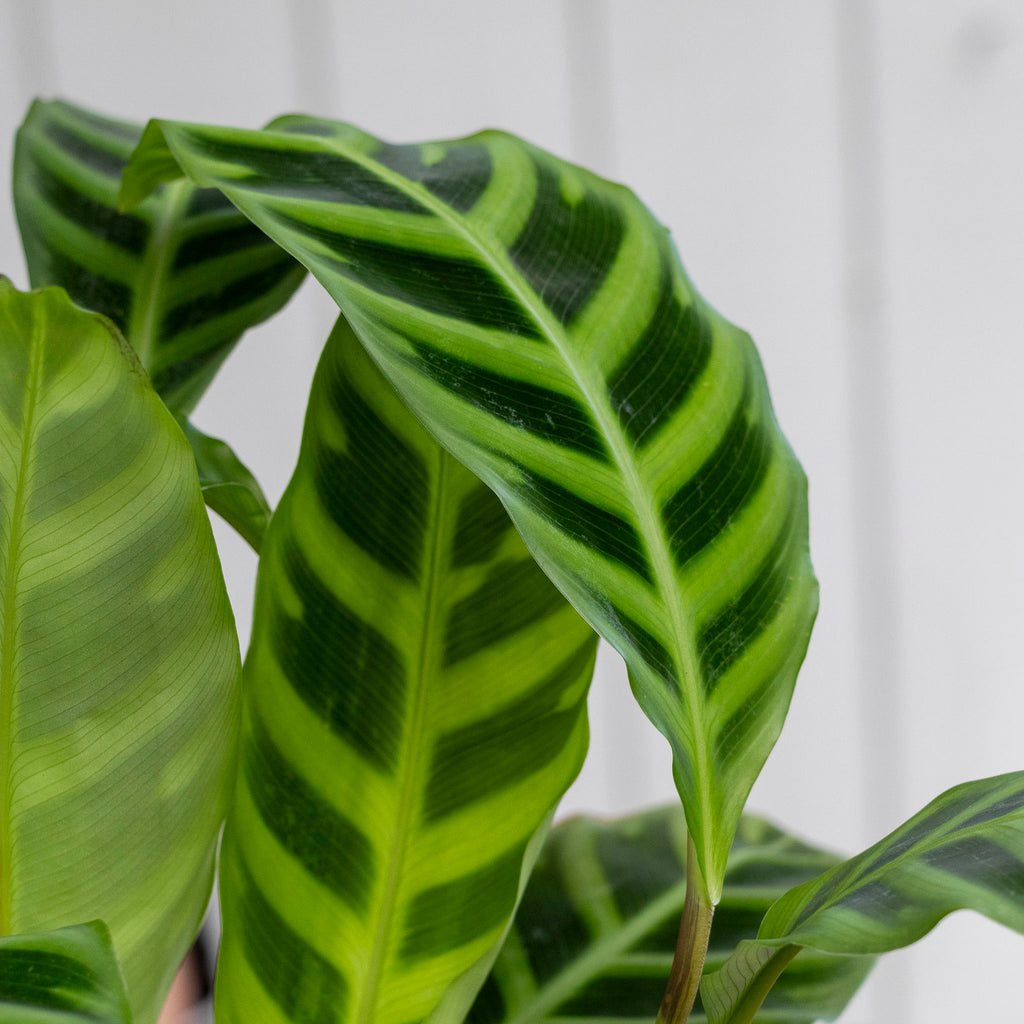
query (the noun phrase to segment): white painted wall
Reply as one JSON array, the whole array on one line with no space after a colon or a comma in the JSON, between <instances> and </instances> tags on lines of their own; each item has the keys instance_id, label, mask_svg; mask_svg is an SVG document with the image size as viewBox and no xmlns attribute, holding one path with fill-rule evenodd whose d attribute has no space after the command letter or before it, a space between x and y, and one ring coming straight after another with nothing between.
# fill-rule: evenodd
<instances>
[{"instance_id":1,"label":"white painted wall","mask_svg":"<svg viewBox=\"0 0 1024 1024\"><path fill-rule=\"evenodd\" d=\"M518 4L449 0L429 4L380 0L0 0L0 193L8 195L11 136L33 95L60 96L129 119L165 116L254 126L294 108L350 120L397 142L462 134L487 126L502 126L631 185L672 229L690 273L708 299L759 341L782 425L811 477L813 558L822 584L822 611L785 733L750 803L810 838L851 852L868 844L954 782L1020 768L1021 692L1016 654L1024 616L1020 382L1024 377L1024 133L1024 10L1016 0L832 0L520 0ZM233 441L276 499L291 472L312 367L333 316L331 304L308 285L292 309L245 341L201 408L199 423ZM981 920L958 914L908 953L892 955L844 1018L853 1024L970 1019L1019 1020L1020 938ZM592 703L593 753L565 808L612 812L673 798L666 747L633 707L621 669L605 656ZM244 544L219 531L241 633L248 634L254 564ZM0 205L0 270L26 284L10 206Z\"/></svg>"}]
</instances>

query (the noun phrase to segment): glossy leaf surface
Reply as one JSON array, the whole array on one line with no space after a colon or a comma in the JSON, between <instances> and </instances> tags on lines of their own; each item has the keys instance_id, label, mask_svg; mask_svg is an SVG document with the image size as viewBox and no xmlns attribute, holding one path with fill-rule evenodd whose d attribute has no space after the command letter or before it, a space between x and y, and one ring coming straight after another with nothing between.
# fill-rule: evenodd
<instances>
[{"instance_id":1,"label":"glossy leaf surface","mask_svg":"<svg viewBox=\"0 0 1024 1024\"><path fill-rule=\"evenodd\" d=\"M220 188L251 219L301 261L327 287L397 389L440 441L496 491L540 564L586 619L626 657L634 694L673 747L675 774L711 903L719 896L728 850L747 794L781 728L816 607L816 585L808 562L805 478L775 424L759 359L749 339L703 303L686 277L667 233L631 193L500 132L420 146L393 146L337 123L290 116L261 133L153 121L127 173L122 197L130 205L184 170L198 185Z\"/></svg>"},{"instance_id":2,"label":"glossy leaf surface","mask_svg":"<svg viewBox=\"0 0 1024 1024\"><path fill-rule=\"evenodd\" d=\"M714 1024L738 1024L751 1019L736 1010L763 971L770 968L769 957L785 946L801 946L841 954L876 954L910 945L931 930L943 916L960 909L972 909L1024 934L1024 773L1014 773L960 785L946 792L873 847L788 892L773 905L759 930L757 946L741 949L719 979L705 978L705 1001L712 999L720 1009L712 1019Z\"/></svg>"},{"instance_id":3,"label":"glossy leaf surface","mask_svg":"<svg viewBox=\"0 0 1024 1024\"><path fill-rule=\"evenodd\" d=\"M269 240L218 193L180 182L160 191L131 213L118 212L116 203L121 174L142 130L141 126L110 119L60 101L35 102L17 135L14 166L14 200L32 286L62 285L77 304L110 317L134 347L161 397L176 414L188 415L244 331L272 315L289 299L303 278L304 270ZM256 482L232 452L228 461L241 492L210 491L211 506L257 547L253 529L262 525L242 491L251 493ZM188 431L202 475L208 442L194 426ZM267 503L256 487L257 504Z\"/></svg>"},{"instance_id":4,"label":"glossy leaf surface","mask_svg":"<svg viewBox=\"0 0 1024 1024\"><path fill-rule=\"evenodd\" d=\"M424 432L341 320L328 342L314 381L298 466L267 533L258 579L253 643L245 663L246 699L237 801L224 834L221 885L225 932L217 985L218 1021L405 1023L424 1020L445 999L442 1020L460 1021L476 989L452 988L462 974L495 950L515 906L531 842L580 767L587 743L585 701L597 638L536 566L495 496Z\"/></svg>"},{"instance_id":5,"label":"glossy leaf surface","mask_svg":"<svg viewBox=\"0 0 1024 1024\"><path fill-rule=\"evenodd\" d=\"M128 346L107 319L76 309L59 288L24 295L0 278L0 743L0 934L38 932L100 917L109 924L139 1023L151 1022L175 969L194 937L209 894L217 838L230 787L240 665L234 625L189 447Z\"/></svg>"},{"instance_id":6,"label":"glossy leaf surface","mask_svg":"<svg viewBox=\"0 0 1024 1024\"><path fill-rule=\"evenodd\" d=\"M669 975L685 893L686 833L680 808L664 808L610 823L584 818L570 820L553 831L534 870L510 934L490 976L466 1022L472 1024L590 1024L595 1021L649 1022L655 1018ZM729 861L722 901L716 909L706 967L719 968L742 938L753 938L765 909L795 880L812 876L837 858L796 841L761 819L743 818ZM842 958L819 954L798 964L783 976L758 1019L779 1024L807 1024L840 1011L870 969L871 958ZM699 1000L689 1021L700 1024L707 1021Z\"/></svg>"},{"instance_id":7,"label":"glossy leaf surface","mask_svg":"<svg viewBox=\"0 0 1024 1024\"><path fill-rule=\"evenodd\" d=\"M96 921L41 934L0 937L0 1024L132 1024L132 1016L108 930L102 922Z\"/></svg>"}]
</instances>

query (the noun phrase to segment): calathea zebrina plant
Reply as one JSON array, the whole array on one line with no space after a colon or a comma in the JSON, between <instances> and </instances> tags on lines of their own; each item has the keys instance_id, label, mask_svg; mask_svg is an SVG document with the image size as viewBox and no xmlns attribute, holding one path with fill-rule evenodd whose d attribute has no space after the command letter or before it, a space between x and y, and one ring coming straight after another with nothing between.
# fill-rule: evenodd
<instances>
[{"instance_id":1,"label":"calathea zebrina plant","mask_svg":"<svg viewBox=\"0 0 1024 1024\"><path fill-rule=\"evenodd\" d=\"M970 906L1022 930L1020 894L1008 883L1023 795L1015 775L950 792L883 843L845 865L742 813L747 795L781 729L816 607L803 474L776 425L754 346L694 293L666 232L631 193L505 134L397 147L339 123L291 115L255 132L155 121L145 130L61 103L36 103L17 137L14 200L35 293L0 285L0 736L0 926L0 1020L151 1022L208 895L214 844L226 814L218 873L225 929L217 979L217 1021L379 1024L650 1020L809 1022L838 1014L878 953L914 940L956 906ZM295 474L273 514L255 479L225 443L205 436L188 417L241 334L285 303L308 269L341 307L315 374ZM624 655L638 702L671 745L681 806L612 823L548 824L586 751L585 699L599 633ZM202 498L261 553L252 642L242 673Z\"/></svg>"}]
</instances>

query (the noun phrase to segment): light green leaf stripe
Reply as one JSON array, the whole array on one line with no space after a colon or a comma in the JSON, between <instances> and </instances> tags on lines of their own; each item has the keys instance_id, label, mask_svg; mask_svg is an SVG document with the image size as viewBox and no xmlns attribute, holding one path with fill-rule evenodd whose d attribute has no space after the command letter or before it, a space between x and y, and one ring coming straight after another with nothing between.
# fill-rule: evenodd
<instances>
[{"instance_id":1,"label":"light green leaf stripe","mask_svg":"<svg viewBox=\"0 0 1024 1024\"><path fill-rule=\"evenodd\" d=\"M24 295L0 280L0 934L43 931L99 917L109 924L139 1024L153 1021L163 994L198 927L209 894L217 836L230 789L240 665L234 625L188 445L129 348L107 319L76 309L59 288Z\"/></svg>"},{"instance_id":2,"label":"light green leaf stripe","mask_svg":"<svg viewBox=\"0 0 1024 1024\"><path fill-rule=\"evenodd\" d=\"M585 700L597 638L536 566L497 499L423 430L341 320L329 339L315 376L297 470L269 526L259 571L253 641L245 666L246 702L236 801L224 835L221 878L224 936L217 983L218 1022L406 1024L426 1019L446 999L443 1021L460 1022L476 989L449 994L463 975L496 949L516 905L531 843L582 764L587 741Z\"/></svg>"},{"instance_id":3,"label":"light green leaf stripe","mask_svg":"<svg viewBox=\"0 0 1024 1024\"><path fill-rule=\"evenodd\" d=\"M816 586L808 561L805 478L775 424L760 363L748 337L718 316L694 293L666 232L630 192L500 132L420 146L391 146L346 125L290 116L263 133L152 121L127 173L121 198L128 207L183 171L201 186L218 187L249 217L297 258L326 286L395 387L439 440L497 492L539 563L586 619L626 657L634 694L673 747L675 776L696 846L706 901L717 902L733 834L749 790L781 729L816 607Z\"/></svg>"},{"instance_id":4,"label":"light green leaf stripe","mask_svg":"<svg viewBox=\"0 0 1024 1024\"><path fill-rule=\"evenodd\" d=\"M36 101L17 134L12 191L32 286L63 286L77 304L110 317L134 347L161 397L177 415L188 416L243 332L279 311L304 277L304 269L252 225L215 190L200 191L185 181L162 190L129 214L115 208L121 174L141 134L141 126L107 118L61 101ZM266 523L257 511L267 503L251 474L223 442L211 441L192 426L187 432L202 476L207 469L211 445L228 451L218 461L221 473L237 474L221 482L234 487L205 490L211 505L257 549Z\"/></svg>"},{"instance_id":5,"label":"light green leaf stripe","mask_svg":"<svg viewBox=\"0 0 1024 1024\"><path fill-rule=\"evenodd\" d=\"M467 1020L467 1024L588 1024L598 1020L626 1024L648 1024L656 1016L669 975L685 894L686 832L680 807L653 810L610 823L586 818L572 819L555 829L538 861L516 915L515 926ZM743 818L729 860L722 900L715 912L706 969L718 969L741 940L753 938L764 911L787 886L836 862L836 857L804 845L761 819ZM783 976L757 1020L782 1024L806 1024L840 1012L870 969L872 960L816 954ZM704 1024L707 1019L699 1000L689 1021Z\"/></svg>"},{"instance_id":6,"label":"light green leaf stripe","mask_svg":"<svg viewBox=\"0 0 1024 1024\"><path fill-rule=\"evenodd\" d=\"M41 934L0 937L0 1024L132 1024L131 1013L108 929L100 920Z\"/></svg>"},{"instance_id":7,"label":"light green leaf stripe","mask_svg":"<svg viewBox=\"0 0 1024 1024\"><path fill-rule=\"evenodd\" d=\"M751 1014L758 1004L749 1000L748 991L757 984L770 956L787 947L807 947L839 954L877 954L909 945L925 935L945 916L958 909L972 909L1024 934L1024 773L1019 772L963 784L944 793L879 843L818 877L789 891L772 906L759 930L757 948L742 948L719 976L706 977L702 989L706 1002L713 1001L718 1009L711 1024L742 1024L752 1018L738 1009L742 1003Z\"/></svg>"}]
</instances>

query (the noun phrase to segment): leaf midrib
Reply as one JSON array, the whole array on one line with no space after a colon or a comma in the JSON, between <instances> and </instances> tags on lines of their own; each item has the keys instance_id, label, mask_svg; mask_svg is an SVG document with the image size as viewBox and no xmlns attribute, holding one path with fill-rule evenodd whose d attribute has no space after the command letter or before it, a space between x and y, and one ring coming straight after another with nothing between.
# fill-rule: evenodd
<instances>
[{"instance_id":1,"label":"leaf midrib","mask_svg":"<svg viewBox=\"0 0 1024 1024\"><path fill-rule=\"evenodd\" d=\"M45 313L39 309L33 316L29 358L29 371L22 404L22 448L8 543L6 581L0 581L4 586L4 626L2 644L0 648L0 732L6 739L5 757L0 768L0 935L10 932L12 911L10 894L12 883L12 820L14 740L13 722L15 673L14 668L17 634L18 593L16 585L20 572L26 499L26 482L31 473L34 452L32 442L39 396L41 390L43 361L41 353L45 331Z\"/></svg>"},{"instance_id":2,"label":"leaf midrib","mask_svg":"<svg viewBox=\"0 0 1024 1024\"><path fill-rule=\"evenodd\" d=\"M166 190L163 203L158 193L154 204L158 210L154 218L142 266L133 295L132 309L127 330L127 339L135 349L143 366L152 376L157 349L156 344L158 323L157 318L162 305L156 301L161 292L172 256L171 238L178 223L181 209L194 186L185 179L164 185Z\"/></svg>"},{"instance_id":3,"label":"leaf midrib","mask_svg":"<svg viewBox=\"0 0 1024 1024\"><path fill-rule=\"evenodd\" d=\"M654 571L655 586L670 617L672 632L676 640L674 652L693 725L695 773L700 789L698 795L703 821L710 827L702 828L704 843L701 866L705 889L715 889L703 894L714 902L721 889L721 880L705 877L714 863L714 853L710 839L715 823L708 783L711 773L704 723L704 710L696 662L688 655L693 626L676 591L674 565L661 524L660 514L641 483L639 469L630 455L631 447L602 388L603 381L590 381L586 364L577 365L564 330L513 264L503 248L474 232L465 219L421 185L400 175L357 150L350 150L340 139L316 140L329 148L341 150L345 157L361 164L399 190L414 195L417 201L445 222L496 272L551 342L597 420L600 433L609 444L613 460L626 484L626 493L640 524L642 540L648 550ZM671 594L667 593L666 581L672 581Z\"/></svg>"},{"instance_id":4,"label":"leaf midrib","mask_svg":"<svg viewBox=\"0 0 1024 1024\"><path fill-rule=\"evenodd\" d=\"M387 862L384 886L362 999L356 1021L360 1024L371 1024L376 1019L378 998L388 962L388 952L396 924L394 917L409 843L411 822L420 800L421 761L425 750L424 736L429 685L436 663L433 639L440 606L440 568L443 560L445 533L442 512L445 506L446 491L450 485L448 456L438 449L433 454L438 466L429 519L433 527L429 552L424 567L428 583L422 627L409 737L400 783L399 800Z\"/></svg>"}]
</instances>

